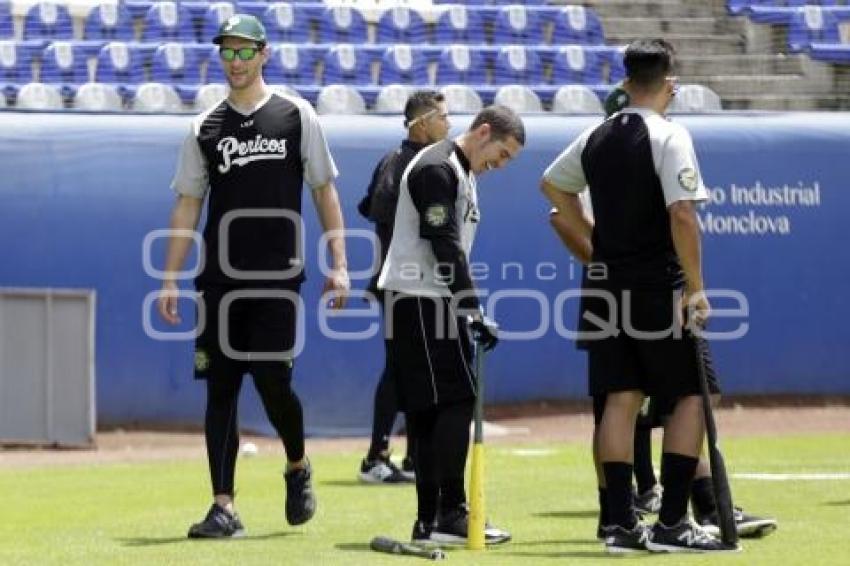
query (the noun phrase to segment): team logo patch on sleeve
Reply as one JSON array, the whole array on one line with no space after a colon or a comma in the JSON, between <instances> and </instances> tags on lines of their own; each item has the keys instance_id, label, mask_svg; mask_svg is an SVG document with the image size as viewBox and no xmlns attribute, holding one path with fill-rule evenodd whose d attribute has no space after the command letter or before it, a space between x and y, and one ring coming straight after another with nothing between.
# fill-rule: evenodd
<instances>
[{"instance_id":1,"label":"team logo patch on sleeve","mask_svg":"<svg viewBox=\"0 0 850 566\"><path fill-rule=\"evenodd\" d=\"M683 168L678 175L678 181L683 190L690 192L695 192L698 187L698 176L695 170L691 168Z\"/></svg>"},{"instance_id":2,"label":"team logo patch on sleeve","mask_svg":"<svg viewBox=\"0 0 850 566\"><path fill-rule=\"evenodd\" d=\"M433 227L442 227L448 222L448 211L446 205L431 205L426 211L426 222Z\"/></svg>"}]
</instances>

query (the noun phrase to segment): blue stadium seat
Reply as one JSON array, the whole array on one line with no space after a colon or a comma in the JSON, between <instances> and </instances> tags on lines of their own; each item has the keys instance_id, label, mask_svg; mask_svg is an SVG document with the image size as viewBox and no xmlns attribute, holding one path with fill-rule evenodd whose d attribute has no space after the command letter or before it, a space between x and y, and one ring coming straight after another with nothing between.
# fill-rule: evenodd
<instances>
[{"instance_id":1,"label":"blue stadium seat","mask_svg":"<svg viewBox=\"0 0 850 566\"><path fill-rule=\"evenodd\" d=\"M133 21L129 11L123 3L103 3L92 8L86 16L83 37L87 40L112 40L131 41L134 37Z\"/></svg>"},{"instance_id":2,"label":"blue stadium seat","mask_svg":"<svg viewBox=\"0 0 850 566\"><path fill-rule=\"evenodd\" d=\"M209 5L205 12L202 20L201 33L200 39L202 43L208 43L212 41L221 25L224 22L236 13L234 5L229 2L214 2Z\"/></svg>"},{"instance_id":3,"label":"blue stadium seat","mask_svg":"<svg viewBox=\"0 0 850 566\"><path fill-rule=\"evenodd\" d=\"M315 84L314 62L311 54L307 51L301 49L295 44L279 44L274 47L264 69L265 80L269 84L290 84L294 85Z\"/></svg>"},{"instance_id":4,"label":"blue stadium seat","mask_svg":"<svg viewBox=\"0 0 850 566\"><path fill-rule=\"evenodd\" d=\"M340 84L359 85L372 84L370 64L369 58L365 50L361 50L350 44L335 45L324 57L324 70L323 85Z\"/></svg>"},{"instance_id":5,"label":"blue stadium seat","mask_svg":"<svg viewBox=\"0 0 850 566\"><path fill-rule=\"evenodd\" d=\"M542 67L539 56L535 51L524 46L513 45L500 49L494 66L492 84L499 85L517 84L522 85L534 85L543 82Z\"/></svg>"},{"instance_id":6,"label":"blue stadium seat","mask_svg":"<svg viewBox=\"0 0 850 566\"><path fill-rule=\"evenodd\" d=\"M358 44L366 42L368 38L367 24L359 11L349 7L327 8L323 13L318 25L318 41L328 43L347 43Z\"/></svg>"},{"instance_id":7,"label":"blue stadium seat","mask_svg":"<svg viewBox=\"0 0 850 566\"><path fill-rule=\"evenodd\" d=\"M823 61L847 65L850 64L850 44L822 44L812 43L810 54L812 58Z\"/></svg>"},{"instance_id":8,"label":"blue stadium seat","mask_svg":"<svg viewBox=\"0 0 850 566\"><path fill-rule=\"evenodd\" d=\"M626 74L623 60L624 52L624 48L615 48L607 51L606 58L608 62L608 67L607 84L615 84L623 80Z\"/></svg>"},{"instance_id":9,"label":"blue stadium seat","mask_svg":"<svg viewBox=\"0 0 850 566\"><path fill-rule=\"evenodd\" d=\"M443 50L438 61L436 75L436 81L438 85L459 84L465 84L475 87L486 83L486 68L484 58L480 51L465 45L452 45Z\"/></svg>"},{"instance_id":10,"label":"blue stadium seat","mask_svg":"<svg viewBox=\"0 0 850 566\"><path fill-rule=\"evenodd\" d=\"M498 45L511 44L522 44L531 45L543 43L543 32L542 23L536 10L528 10L522 5L503 6L498 12L493 31L493 43Z\"/></svg>"},{"instance_id":11,"label":"blue stadium seat","mask_svg":"<svg viewBox=\"0 0 850 566\"><path fill-rule=\"evenodd\" d=\"M428 84L427 62L421 51L405 44L389 47L385 52L382 58L379 83L383 85L393 84L422 85Z\"/></svg>"},{"instance_id":12,"label":"blue stadium seat","mask_svg":"<svg viewBox=\"0 0 850 566\"><path fill-rule=\"evenodd\" d=\"M479 11L474 9L469 9L463 4L449 6L439 17L434 27L434 38L436 43L441 44L468 43L485 43L484 22Z\"/></svg>"},{"instance_id":13,"label":"blue stadium seat","mask_svg":"<svg viewBox=\"0 0 850 566\"><path fill-rule=\"evenodd\" d=\"M24 21L23 35L24 39L73 39L73 33L72 20L66 7L50 1L44 1L30 7L25 16Z\"/></svg>"},{"instance_id":14,"label":"blue stadium seat","mask_svg":"<svg viewBox=\"0 0 850 566\"><path fill-rule=\"evenodd\" d=\"M142 41L152 42L163 41L192 42L196 41L191 15L187 8L174 2L164 1L155 3L148 11L144 19L144 26L141 37Z\"/></svg>"},{"instance_id":15,"label":"blue stadium seat","mask_svg":"<svg viewBox=\"0 0 850 566\"><path fill-rule=\"evenodd\" d=\"M12 40L4 40L0 42L0 86L6 85L25 84L33 81L32 65L33 55L32 50L23 46L17 42Z\"/></svg>"},{"instance_id":16,"label":"blue stadium seat","mask_svg":"<svg viewBox=\"0 0 850 566\"><path fill-rule=\"evenodd\" d=\"M788 45L791 51L804 51L809 49L812 43L827 44L839 44L841 41L837 18L832 13L817 6L806 6L797 10L792 16L788 31Z\"/></svg>"},{"instance_id":17,"label":"blue stadium seat","mask_svg":"<svg viewBox=\"0 0 850 566\"><path fill-rule=\"evenodd\" d=\"M122 42L110 42L101 49L96 59L95 82L117 85L121 89L127 85L133 85L145 82L144 71L145 58L143 52L136 46Z\"/></svg>"},{"instance_id":18,"label":"blue stadium seat","mask_svg":"<svg viewBox=\"0 0 850 566\"><path fill-rule=\"evenodd\" d=\"M261 18L265 26L270 41L279 42L307 42L310 37L310 22L306 11L301 9L296 5L283 2L276 2L268 5Z\"/></svg>"},{"instance_id":19,"label":"blue stadium seat","mask_svg":"<svg viewBox=\"0 0 850 566\"><path fill-rule=\"evenodd\" d=\"M557 12L553 29L551 43L555 45L564 44L578 44L595 45L604 43L604 35L601 23L597 15L592 9L579 6L567 6Z\"/></svg>"},{"instance_id":20,"label":"blue stadium seat","mask_svg":"<svg viewBox=\"0 0 850 566\"><path fill-rule=\"evenodd\" d=\"M552 84L575 84L584 85L597 84L602 82L603 61L595 50L587 49L580 45L569 45L560 48L555 55L552 67Z\"/></svg>"},{"instance_id":21,"label":"blue stadium seat","mask_svg":"<svg viewBox=\"0 0 850 566\"><path fill-rule=\"evenodd\" d=\"M43 83L65 85L76 85L88 82L88 73L87 60L84 48L69 41L56 41L47 46L42 54L39 79Z\"/></svg>"},{"instance_id":22,"label":"blue stadium seat","mask_svg":"<svg viewBox=\"0 0 850 566\"><path fill-rule=\"evenodd\" d=\"M407 7L398 7L386 10L377 23L376 39L378 43L397 43L420 44L428 41L428 37L426 25L419 13Z\"/></svg>"},{"instance_id":23,"label":"blue stadium seat","mask_svg":"<svg viewBox=\"0 0 850 566\"><path fill-rule=\"evenodd\" d=\"M171 42L159 46L154 53L151 65L151 81L171 85L197 85L201 83L200 68L200 58L195 50L188 48L182 44Z\"/></svg>"},{"instance_id":24,"label":"blue stadium seat","mask_svg":"<svg viewBox=\"0 0 850 566\"><path fill-rule=\"evenodd\" d=\"M14 27L9 2L0 3L0 39L11 39L14 35Z\"/></svg>"}]
</instances>

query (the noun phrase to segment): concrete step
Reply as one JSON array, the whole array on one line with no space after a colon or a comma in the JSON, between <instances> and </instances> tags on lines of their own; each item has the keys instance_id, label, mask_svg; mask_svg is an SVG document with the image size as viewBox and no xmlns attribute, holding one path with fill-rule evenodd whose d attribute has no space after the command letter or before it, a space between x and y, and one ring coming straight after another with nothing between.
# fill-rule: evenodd
<instances>
[{"instance_id":1,"label":"concrete step","mask_svg":"<svg viewBox=\"0 0 850 566\"><path fill-rule=\"evenodd\" d=\"M671 34L691 35L710 34L728 34L733 33L744 34L746 26L746 22L735 20L720 19L711 17L663 18L637 18L607 17L602 20L606 34L630 35L634 37L646 36L650 37Z\"/></svg>"},{"instance_id":2,"label":"concrete step","mask_svg":"<svg viewBox=\"0 0 850 566\"><path fill-rule=\"evenodd\" d=\"M833 87L832 83L821 83L800 75L714 75L710 76L690 75L680 75L680 83L695 83L710 87L723 98L729 95L739 95L744 96L770 94L776 95L819 94L827 94L831 92Z\"/></svg>"},{"instance_id":3,"label":"concrete step","mask_svg":"<svg viewBox=\"0 0 850 566\"><path fill-rule=\"evenodd\" d=\"M719 34L715 35L705 34L670 34L664 34L664 38L672 43L679 55L727 55L744 53L744 37L737 34ZM620 45L627 44L640 35L630 33L610 33L606 32L606 38L609 44Z\"/></svg>"},{"instance_id":4,"label":"concrete step","mask_svg":"<svg viewBox=\"0 0 850 566\"><path fill-rule=\"evenodd\" d=\"M803 57L799 55L765 54L738 54L734 55L680 55L677 59L678 67L677 72L682 76L699 75L719 75L723 74L750 75L804 74Z\"/></svg>"},{"instance_id":5,"label":"concrete step","mask_svg":"<svg viewBox=\"0 0 850 566\"><path fill-rule=\"evenodd\" d=\"M764 94L760 95L729 95L722 99L724 109L733 110L769 110L800 111L819 110L832 111L841 110L845 111L850 110L850 96L846 95L802 94L791 95Z\"/></svg>"},{"instance_id":6,"label":"concrete step","mask_svg":"<svg viewBox=\"0 0 850 566\"><path fill-rule=\"evenodd\" d=\"M718 14L717 8L710 3L704 2L683 2L676 0L593 0L585 3L591 7L602 17L617 17L621 18L636 17L643 17L666 18L710 17Z\"/></svg>"}]
</instances>

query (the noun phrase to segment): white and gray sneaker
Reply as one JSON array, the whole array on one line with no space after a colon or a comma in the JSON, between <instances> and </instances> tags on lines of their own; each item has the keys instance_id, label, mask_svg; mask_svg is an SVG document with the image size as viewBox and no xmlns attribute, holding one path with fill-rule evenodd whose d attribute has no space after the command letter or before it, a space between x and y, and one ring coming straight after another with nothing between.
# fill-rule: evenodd
<instances>
[{"instance_id":1,"label":"white and gray sneaker","mask_svg":"<svg viewBox=\"0 0 850 566\"><path fill-rule=\"evenodd\" d=\"M625 554L646 551L649 538L650 530L648 526L642 522L638 521L632 529L627 529L619 525L612 525L603 527L599 527L605 546L605 552L612 554Z\"/></svg>"},{"instance_id":2,"label":"white and gray sneaker","mask_svg":"<svg viewBox=\"0 0 850 566\"><path fill-rule=\"evenodd\" d=\"M734 507L734 517L737 533L742 538L761 538L773 533L778 527L777 519L754 516L747 514L740 507ZM707 515L701 515L695 514L695 521L706 531L714 536L720 537L720 531L717 513L717 512Z\"/></svg>"},{"instance_id":3,"label":"white and gray sneaker","mask_svg":"<svg viewBox=\"0 0 850 566\"><path fill-rule=\"evenodd\" d=\"M371 484L391 484L410 483L414 480L409 479L388 457L380 457L374 460L363 459L360 467L359 478L361 482Z\"/></svg>"},{"instance_id":4,"label":"white and gray sneaker","mask_svg":"<svg viewBox=\"0 0 850 566\"><path fill-rule=\"evenodd\" d=\"M689 553L728 552L736 552L741 550L740 545L729 546L707 532L686 516L678 524L668 527L658 520L653 526L650 531L649 539L646 543L646 548L652 552Z\"/></svg>"},{"instance_id":5,"label":"white and gray sneaker","mask_svg":"<svg viewBox=\"0 0 850 566\"><path fill-rule=\"evenodd\" d=\"M430 535L430 539L436 543L463 545L467 544L468 534L469 510L467 505L463 504L453 510L439 513L437 519ZM511 540L511 533L485 522L485 545L493 545L505 543Z\"/></svg>"}]
</instances>

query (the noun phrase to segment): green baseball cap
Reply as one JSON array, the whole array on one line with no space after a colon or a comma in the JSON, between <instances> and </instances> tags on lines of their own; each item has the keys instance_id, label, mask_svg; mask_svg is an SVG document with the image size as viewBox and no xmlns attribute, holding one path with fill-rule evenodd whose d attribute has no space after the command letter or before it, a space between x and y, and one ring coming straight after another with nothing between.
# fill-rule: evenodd
<instances>
[{"instance_id":1,"label":"green baseball cap","mask_svg":"<svg viewBox=\"0 0 850 566\"><path fill-rule=\"evenodd\" d=\"M267 43L266 31L259 19L252 15L246 14L235 14L227 19L220 27L217 34L213 39L213 43L220 44L225 37L235 37L247 39L263 44Z\"/></svg>"},{"instance_id":2,"label":"green baseball cap","mask_svg":"<svg viewBox=\"0 0 850 566\"><path fill-rule=\"evenodd\" d=\"M606 118L620 111L630 104L630 98L627 92L624 90L622 82L620 82L613 88L604 101L604 107Z\"/></svg>"}]
</instances>

